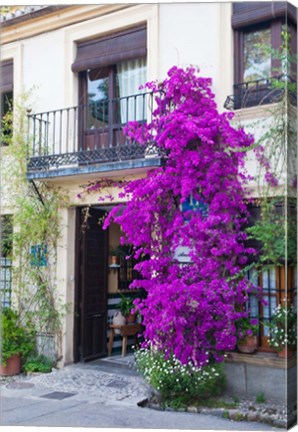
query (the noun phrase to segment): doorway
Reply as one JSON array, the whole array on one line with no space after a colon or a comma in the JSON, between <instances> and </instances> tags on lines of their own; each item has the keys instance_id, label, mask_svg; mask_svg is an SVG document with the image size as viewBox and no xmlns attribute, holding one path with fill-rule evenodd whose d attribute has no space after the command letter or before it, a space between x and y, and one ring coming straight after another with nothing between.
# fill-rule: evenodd
<instances>
[{"instance_id":1,"label":"doorway","mask_svg":"<svg viewBox=\"0 0 298 432\"><path fill-rule=\"evenodd\" d=\"M76 216L76 273L75 296L75 314L74 337L74 362L93 360L107 355L107 322L108 264L108 230L103 230L99 224L99 219L105 215L105 211L93 208L89 208L89 217L85 221L86 208L78 208Z\"/></svg>"}]
</instances>

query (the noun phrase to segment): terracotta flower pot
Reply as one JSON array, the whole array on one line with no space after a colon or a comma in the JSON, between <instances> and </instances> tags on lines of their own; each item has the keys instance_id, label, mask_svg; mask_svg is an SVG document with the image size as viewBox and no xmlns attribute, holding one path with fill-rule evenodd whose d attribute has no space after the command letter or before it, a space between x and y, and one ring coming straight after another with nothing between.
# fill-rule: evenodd
<instances>
[{"instance_id":1,"label":"terracotta flower pot","mask_svg":"<svg viewBox=\"0 0 298 432\"><path fill-rule=\"evenodd\" d=\"M237 346L240 352L245 353L251 354L255 352L257 350L258 344L257 336L248 336L245 341L241 343L240 341L237 345Z\"/></svg>"},{"instance_id":2,"label":"terracotta flower pot","mask_svg":"<svg viewBox=\"0 0 298 432\"><path fill-rule=\"evenodd\" d=\"M116 256L111 256L111 265L119 264L118 263L118 257Z\"/></svg>"},{"instance_id":3,"label":"terracotta flower pot","mask_svg":"<svg viewBox=\"0 0 298 432\"><path fill-rule=\"evenodd\" d=\"M21 370L21 355L19 354L15 355L14 355L7 360L6 365L7 366L4 366L0 364L0 375L3 376L10 376L20 374Z\"/></svg>"},{"instance_id":4,"label":"terracotta flower pot","mask_svg":"<svg viewBox=\"0 0 298 432\"><path fill-rule=\"evenodd\" d=\"M129 313L131 314L126 315L126 323L135 323L136 319L136 315L135 313L133 314Z\"/></svg>"},{"instance_id":5,"label":"terracotta flower pot","mask_svg":"<svg viewBox=\"0 0 298 432\"><path fill-rule=\"evenodd\" d=\"M278 352L278 357L283 358L288 358L293 356L295 352L294 349L287 347L283 347L282 351Z\"/></svg>"}]
</instances>

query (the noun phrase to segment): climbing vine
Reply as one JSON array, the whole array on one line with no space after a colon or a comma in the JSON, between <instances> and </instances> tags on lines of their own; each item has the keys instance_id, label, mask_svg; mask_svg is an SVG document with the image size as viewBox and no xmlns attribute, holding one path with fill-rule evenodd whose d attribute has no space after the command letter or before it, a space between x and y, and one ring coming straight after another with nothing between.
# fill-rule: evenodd
<instances>
[{"instance_id":1,"label":"climbing vine","mask_svg":"<svg viewBox=\"0 0 298 432\"><path fill-rule=\"evenodd\" d=\"M56 270L57 260L57 246L61 231L61 223L58 211L60 207L67 205L66 198L59 189L44 182L33 183L27 180L27 153L30 146L27 136L27 125L26 108L30 94L21 97L12 110L5 115L2 122L2 143L6 145L2 149L2 175L3 193L2 202L12 210L13 216L13 229L10 234L11 254L13 265L13 305L18 310L23 322L35 329L36 333L46 333L55 334L58 344L61 338L62 332L61 318L67 309L57 292Z\"/></svg>"},{"instance_id":2,"label":"climbing vine","mask_svg":"<svg viewBox=\"0 0 298 432\"><path fill-rule=\"evenodd\" d=\"M260 136L256 143L255 155L258 163L258 170L255 178L259 197L260 217L255 224L247 229L250 238L259 241L261 246L256 264L256 270L261 271L267 267L283 265L287 263L294 264L297 259L297 215L296 200L297 178L296 170L297 154L297 116L294 106L297 102L297 83L291 78L293 65L297 65L297 56L290 52L290 40L291 36L289 32L282 31L282 46L278 49L266 48L272 58L278 61L278 66L273 70L274 74L280 77L272 80L272 94L277 95L277 102L264 110L267 120L258 121L248 126L261 131Z\"/></svg>"}]
</instances>

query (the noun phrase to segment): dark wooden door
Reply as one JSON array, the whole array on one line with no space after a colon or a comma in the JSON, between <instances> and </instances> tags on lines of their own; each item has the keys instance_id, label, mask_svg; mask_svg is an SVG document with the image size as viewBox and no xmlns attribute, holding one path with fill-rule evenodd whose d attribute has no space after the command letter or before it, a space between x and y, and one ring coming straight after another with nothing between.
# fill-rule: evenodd
<instances>
[{"instance_id":1,"label":"dark wooden door","mask_svg":"<svg viewBox=\"0 0 298 432\"><path fill-rule=\"evenodd\" d=\"M76 359L82 361L86 361L101 357L107 354L107 280L108 258L108 243L107 231L102 230L99 224L99 218L103 216L104 212L100 210L91 208L87 226L83 231L80 229L78 250L79 256L79 270L77 291L78 309L78 321L76 329L79 334L75 335L75 343L77 347ZM79 213L80 227L84 216L80 208Z\"/></svg>"}]
</instances>

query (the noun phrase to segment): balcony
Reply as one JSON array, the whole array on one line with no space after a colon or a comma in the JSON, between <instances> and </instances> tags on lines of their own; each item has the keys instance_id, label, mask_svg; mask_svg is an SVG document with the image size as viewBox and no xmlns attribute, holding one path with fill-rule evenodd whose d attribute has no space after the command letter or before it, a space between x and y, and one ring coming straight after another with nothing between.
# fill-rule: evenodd
<instances>
[{"instance_id":1,"label":"balcony","mask_svg":"<svg viewBox=\"0 0 298 432\"><path fill-rule=\"evenodd\" d=\"M153 97L152 93L142 93L135 95L105 100L63 109L28 115L28 139L27 174L28 179L37 179L99 172L103 172L155 166L161 164L161 156L157 149L151 141L143 146L124 135L123 129L129 121L136 121L141 127L151 120Z\"/></svg>"},{"instance_id":2,"label":"balcony","mask_svg":"<svg viewBox=\"0 0 298 432\"><path fill-rule=\"evenodd\" d=\"M273 77L266 79L262 79L254 81L245 82L234 85L234 91L233 95L228 96L223 107L229 110L234 110L275 103L280 102L285 92L285 83L287 83L287 87L289 94L289 100L292 105L297 106L297 92L296 81L290 77L282 75L283 76Z\"/></svg>"}]
</instances>

